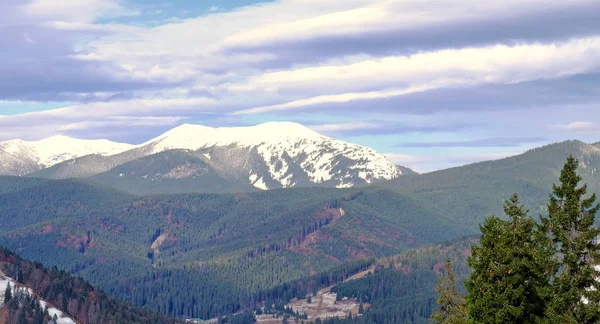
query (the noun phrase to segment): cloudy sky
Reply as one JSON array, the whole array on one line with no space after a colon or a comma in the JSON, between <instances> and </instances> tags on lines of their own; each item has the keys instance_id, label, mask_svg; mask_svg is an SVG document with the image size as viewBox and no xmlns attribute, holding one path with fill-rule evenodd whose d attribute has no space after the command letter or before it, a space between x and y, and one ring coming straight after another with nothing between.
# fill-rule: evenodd
<instances>
[{"instance_id":1,"label":"cloudy sky","mask_svg":"<svg viewBox=\"0 0 600 324\"><path fill-rule=\"evenodd\" d=\"M582 0L285 0L266 2L247 0L13 0L0 2L0 141L15 138L33 140L59 134L82 138L104 138L138 144L182 123L197 123L209 126L241 126L281 120L299 122L329 136L373 147L397 162L424 171L506 156L540 145L568 139L600 142L600 1Z\"/></svg>"}]
</instances>

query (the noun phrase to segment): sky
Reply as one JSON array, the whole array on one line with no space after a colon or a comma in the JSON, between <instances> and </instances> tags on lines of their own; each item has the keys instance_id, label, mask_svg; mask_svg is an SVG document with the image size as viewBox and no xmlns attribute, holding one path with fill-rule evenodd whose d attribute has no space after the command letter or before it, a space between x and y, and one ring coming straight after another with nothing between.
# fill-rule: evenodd
<instances>
[{"instance_id":1,"label":"sky","mask_svg":"<svg viewBox=\"0 0 600 324\"><path fill-rule=\"evenodd\" d=\"M600 1L580 0L286 0L263 2L248 0L60 0L0 0L0 141L12 139L36 140L58 134L87 139L105 138L119 142L141 143L185 122L215 127L254 125L269 121L295 121L331 137L372 147L397 163L424 172L513 155L538 146L570 139L592 142L600 141Z\"/></svg>"}]
</instances>

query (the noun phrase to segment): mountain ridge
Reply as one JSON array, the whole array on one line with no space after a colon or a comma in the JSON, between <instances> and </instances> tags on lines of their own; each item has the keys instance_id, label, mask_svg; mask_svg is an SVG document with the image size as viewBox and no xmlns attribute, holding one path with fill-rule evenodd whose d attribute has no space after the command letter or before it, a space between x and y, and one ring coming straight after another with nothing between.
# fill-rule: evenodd
<instances>
[{"instance_id":1,"label":"mountain ridge","mask_svg":"<svg viewBox=\"0 0 600 324\"><path fill-rule=\"evenodd\" d=\"M345 188L371 184L379 181L393 179L402 175L403 170L383 155L368 147L338 140L322 135L298 123L286 122L271 122L248 127L213 128L200 125L184 124L174 128L157 137L138 145L101 142L106 147L102 152L81 151L52 155L40 153L32 149L16 156L1 150L8 142L0 142L0 174L11 175L24 175L54 179L79 177L84 178L92 177L109 172L117 167L154 155L168 156L167 152L174 150L185 150L198 155L228 181L249 184L255 188L264 190L295 187L318 186ZM150 173L150 169L161 169L157 166L151 166L145 174L143 169L131 181L135 184L143 179L161 177L165 174ZM42 154L48 161L56 162L48 167L40 162ZM64 142L85 143L78 140L58 137ZM126 177L130 175L118 173L118 177ZM174 170L186 166L174 166ZM165 161L162 157L155 161ZM47 155L55 158L48 160ZM167 174L173 170L164 170ZM139 187L132 190L139 191Z\"/></svg>"}]
</instances>

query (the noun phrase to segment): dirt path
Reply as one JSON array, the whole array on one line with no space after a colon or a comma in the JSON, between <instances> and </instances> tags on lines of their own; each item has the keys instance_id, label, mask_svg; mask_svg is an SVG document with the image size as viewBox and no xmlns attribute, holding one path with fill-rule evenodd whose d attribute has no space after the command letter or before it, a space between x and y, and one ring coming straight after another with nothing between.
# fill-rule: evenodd
<instances>
[{"instance_id":1,"label":"dirt path","mask_svg":"<svg viewBox=\"0 0 600 324\"><path fill-rule=\"evenodd\" d=\"M319 297L319 303L317 309L317 314L322 314L323 312L323 294L319 293L317 296Z\"/></svg>"}]
</instances>

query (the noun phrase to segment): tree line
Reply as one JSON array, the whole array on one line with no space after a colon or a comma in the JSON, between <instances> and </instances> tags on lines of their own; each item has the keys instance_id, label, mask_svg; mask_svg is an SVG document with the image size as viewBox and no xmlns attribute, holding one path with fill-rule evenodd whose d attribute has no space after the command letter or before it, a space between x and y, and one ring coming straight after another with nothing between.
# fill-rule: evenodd
<instances>
[{"instance_id":1,"label":"tree line","mask_svg":"<svg viewBox=\"0 0 600 324\"><path fill-rule=\"evenodd\" d=\"M600 256L600 246L598 240L600 229L595 226L595 216L600 208L594 193L587 198L587 184L580 185L582 179L577 173L579 161L570 155L560 173L559 184L554 184L544 214L539 215L539 222L532 218L515 194L503 204L507 220L491 215L480 225L481 237L479 244L474 245L467 263L473 270L465 284L467 292L463 297L457 290L458 285L449 259L437 286L439 308L431 316L431 322L453 324L476 323L600 323L600 291L596 289Z\"/></svg>"}]
</instances>

